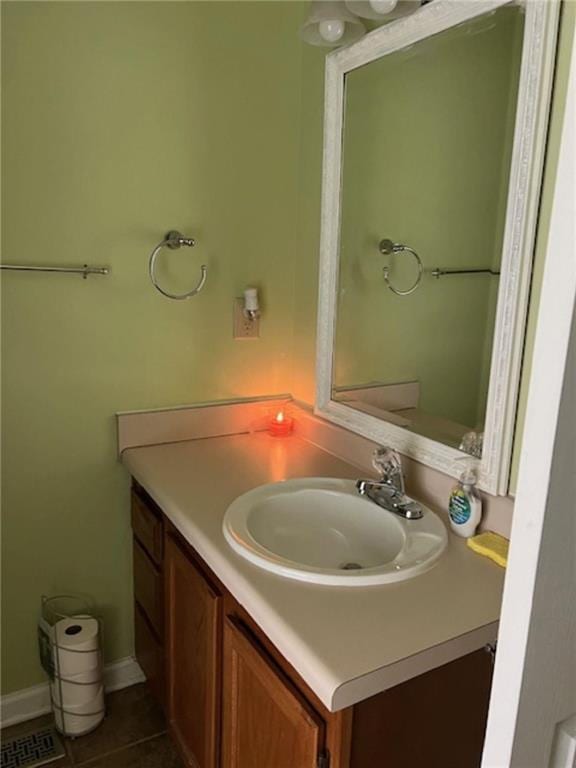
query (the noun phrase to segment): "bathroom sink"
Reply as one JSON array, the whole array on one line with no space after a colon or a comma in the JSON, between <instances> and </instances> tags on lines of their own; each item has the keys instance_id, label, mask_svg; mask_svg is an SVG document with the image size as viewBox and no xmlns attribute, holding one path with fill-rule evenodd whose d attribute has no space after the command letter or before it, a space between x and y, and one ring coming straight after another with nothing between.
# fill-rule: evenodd
<instances>
[{"instance_id":1,"label":"bathroom sink","mask_svg":"<svg viewBox=\"0 0 576 768\"><path fill-rule=\"evenodd\" d=\"M446 529L438 517L426 507L420 520L406 520L358 494L354 481L328 478L302 478L261 486L238 497L227 509L223 524L224 537L236 552L257 566L282 576L312 583L340 586L362 586L384 584L412 578L426 571L439 559L447 544Z\"/></svg>"}]
</instances>

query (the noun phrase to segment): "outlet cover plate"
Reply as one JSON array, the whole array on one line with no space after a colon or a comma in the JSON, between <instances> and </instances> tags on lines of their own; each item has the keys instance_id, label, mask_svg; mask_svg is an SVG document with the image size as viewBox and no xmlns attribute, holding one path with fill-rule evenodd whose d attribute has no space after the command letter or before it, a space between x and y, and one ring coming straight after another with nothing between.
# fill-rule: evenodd
<instances>
[{"instance_id":1,"label":"outlet cover plate","mask_svg":"<svg viewBox=\"0 0 576 768\"><path fill-rule=\"evenodd\" d=\"M259 338L259 317L251 319L244 314L244 301L241 297L234 300L233 315L233 339L255 339Z\"/></svg>"}]
</instances>

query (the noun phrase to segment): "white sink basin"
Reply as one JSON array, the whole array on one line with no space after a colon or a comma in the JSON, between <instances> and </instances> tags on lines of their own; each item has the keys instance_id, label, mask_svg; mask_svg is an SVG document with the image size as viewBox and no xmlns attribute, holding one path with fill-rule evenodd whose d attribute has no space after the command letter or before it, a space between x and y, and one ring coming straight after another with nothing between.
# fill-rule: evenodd
<instances>
[{"instance_id":1,"label":"white sink basin","mask_svg":"<svg viewBox=\"0 0 576 768\"><path fill-rule=\"evenodd\" d=\"M222 525L225 538L234 550L257 566L285 577L313 583L341 586L363 586L389 583L414 577L428 570L439 559L447 544L447 534L444 525L434 513L423 506L424 516L418 520L405 520L357 493L354 481L326 478L302 478L261 486L237 498L228 508Z\"/></svg>"}]
</instances>

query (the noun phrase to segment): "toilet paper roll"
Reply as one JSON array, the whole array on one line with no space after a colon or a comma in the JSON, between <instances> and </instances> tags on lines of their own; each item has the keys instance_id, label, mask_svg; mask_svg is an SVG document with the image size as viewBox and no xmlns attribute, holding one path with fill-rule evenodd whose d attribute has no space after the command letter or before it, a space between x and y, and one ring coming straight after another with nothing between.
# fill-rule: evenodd
<instances>
[{"instance_id":1,"label":"toilet paper roll","mask_svg":"<svg viewBox=\"0 0 576 768\"><path fill-rule=\"evenodd\" d=\"M54 707L54 712L56 727L62 733L68 736L79 736L92 730L97 727L104 717L104 693L103 688L101 685L96 696L91 700L75 706Z\"/></svg>"},{"instance_id":2,"label":"toilet paper roll","mask_svg":"<svg viewBox=\"0 0 576 768\"><path fill-rule=\"evenodd\" d=\"M71 678L58 680L57 678L51 682L52 699L55 704L61 706L65 709L92 701L96 698L102 685L100 670L97 668L86 673L77 675Z\"/></svg>"},{"instance_id":3,"label":"toilet paper roll","mask_svg":"<svg viewBox=\"0 0 576 768\"><path fill-rule=\"evenodd\" d=\"M61 679L74 683L97 683L101 681L102 675L102 670L99 664L99 666L89 669L84 672L73 675Z\"/></svg>"},{"instance_id":4,"label":"toilet paper roll","mask_svg":"<svg viewBox=\"0 0 576 768\"><path fill-rule=\"evenodd\" d=\"M53 636L56 647L54 661L56 673L63 678L70 678L78 674L84 673L99 667L100 663L99 644L99 628L98 621L91 617L76 616L60 620L53 626Z\"/></svg>"},{"instance_id":5,"label":"toilet paper roll","mask_svg":"<svg viewBox=\"0 0 576 768\"><path fill-rule=\"evenodd\" d=\"M104 690L103 685L98 685L92 690L92 694L90 698L86 698L84 701L75 703L65 700L55 708L64 710L64 712L69 712L73 714L85 715L98 713L104 707Z\"/></svg>"},{"instance_id":6,"label":"toilet paper roll","mask_svg":"<svg viewBox=\"0 0 576 768\"><path fill-rule=\"evenodd\" d=\"M97 715L83 716L77 715L63 714L58 710L54 710L55 720L55 724L58 731L62 734L69 737L77 737L89 733L97 727L103 719L103 715Z\"/></svg>"}]
</instances>

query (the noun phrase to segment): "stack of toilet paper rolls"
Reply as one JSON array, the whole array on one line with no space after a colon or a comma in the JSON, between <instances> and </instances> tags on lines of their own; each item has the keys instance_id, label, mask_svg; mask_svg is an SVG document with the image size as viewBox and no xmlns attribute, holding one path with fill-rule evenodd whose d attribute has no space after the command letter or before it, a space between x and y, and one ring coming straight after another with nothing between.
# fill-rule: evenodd
<instances>
[{"instance_id":1,"label":"stack of toilet paper rolls","mask_svg":"<svg viewBox=\"0 0 576 768\"><path fill-rule=\"evenodd\" d=\"M100 650L99 624L96 618L81 616L60 619L52 628L53 640L55 677L51 684L53 705L56 725L59 731L68 736L79 736L92 730L101 722L104 716L104 696Z\"/></svg>"}]
</instances>

